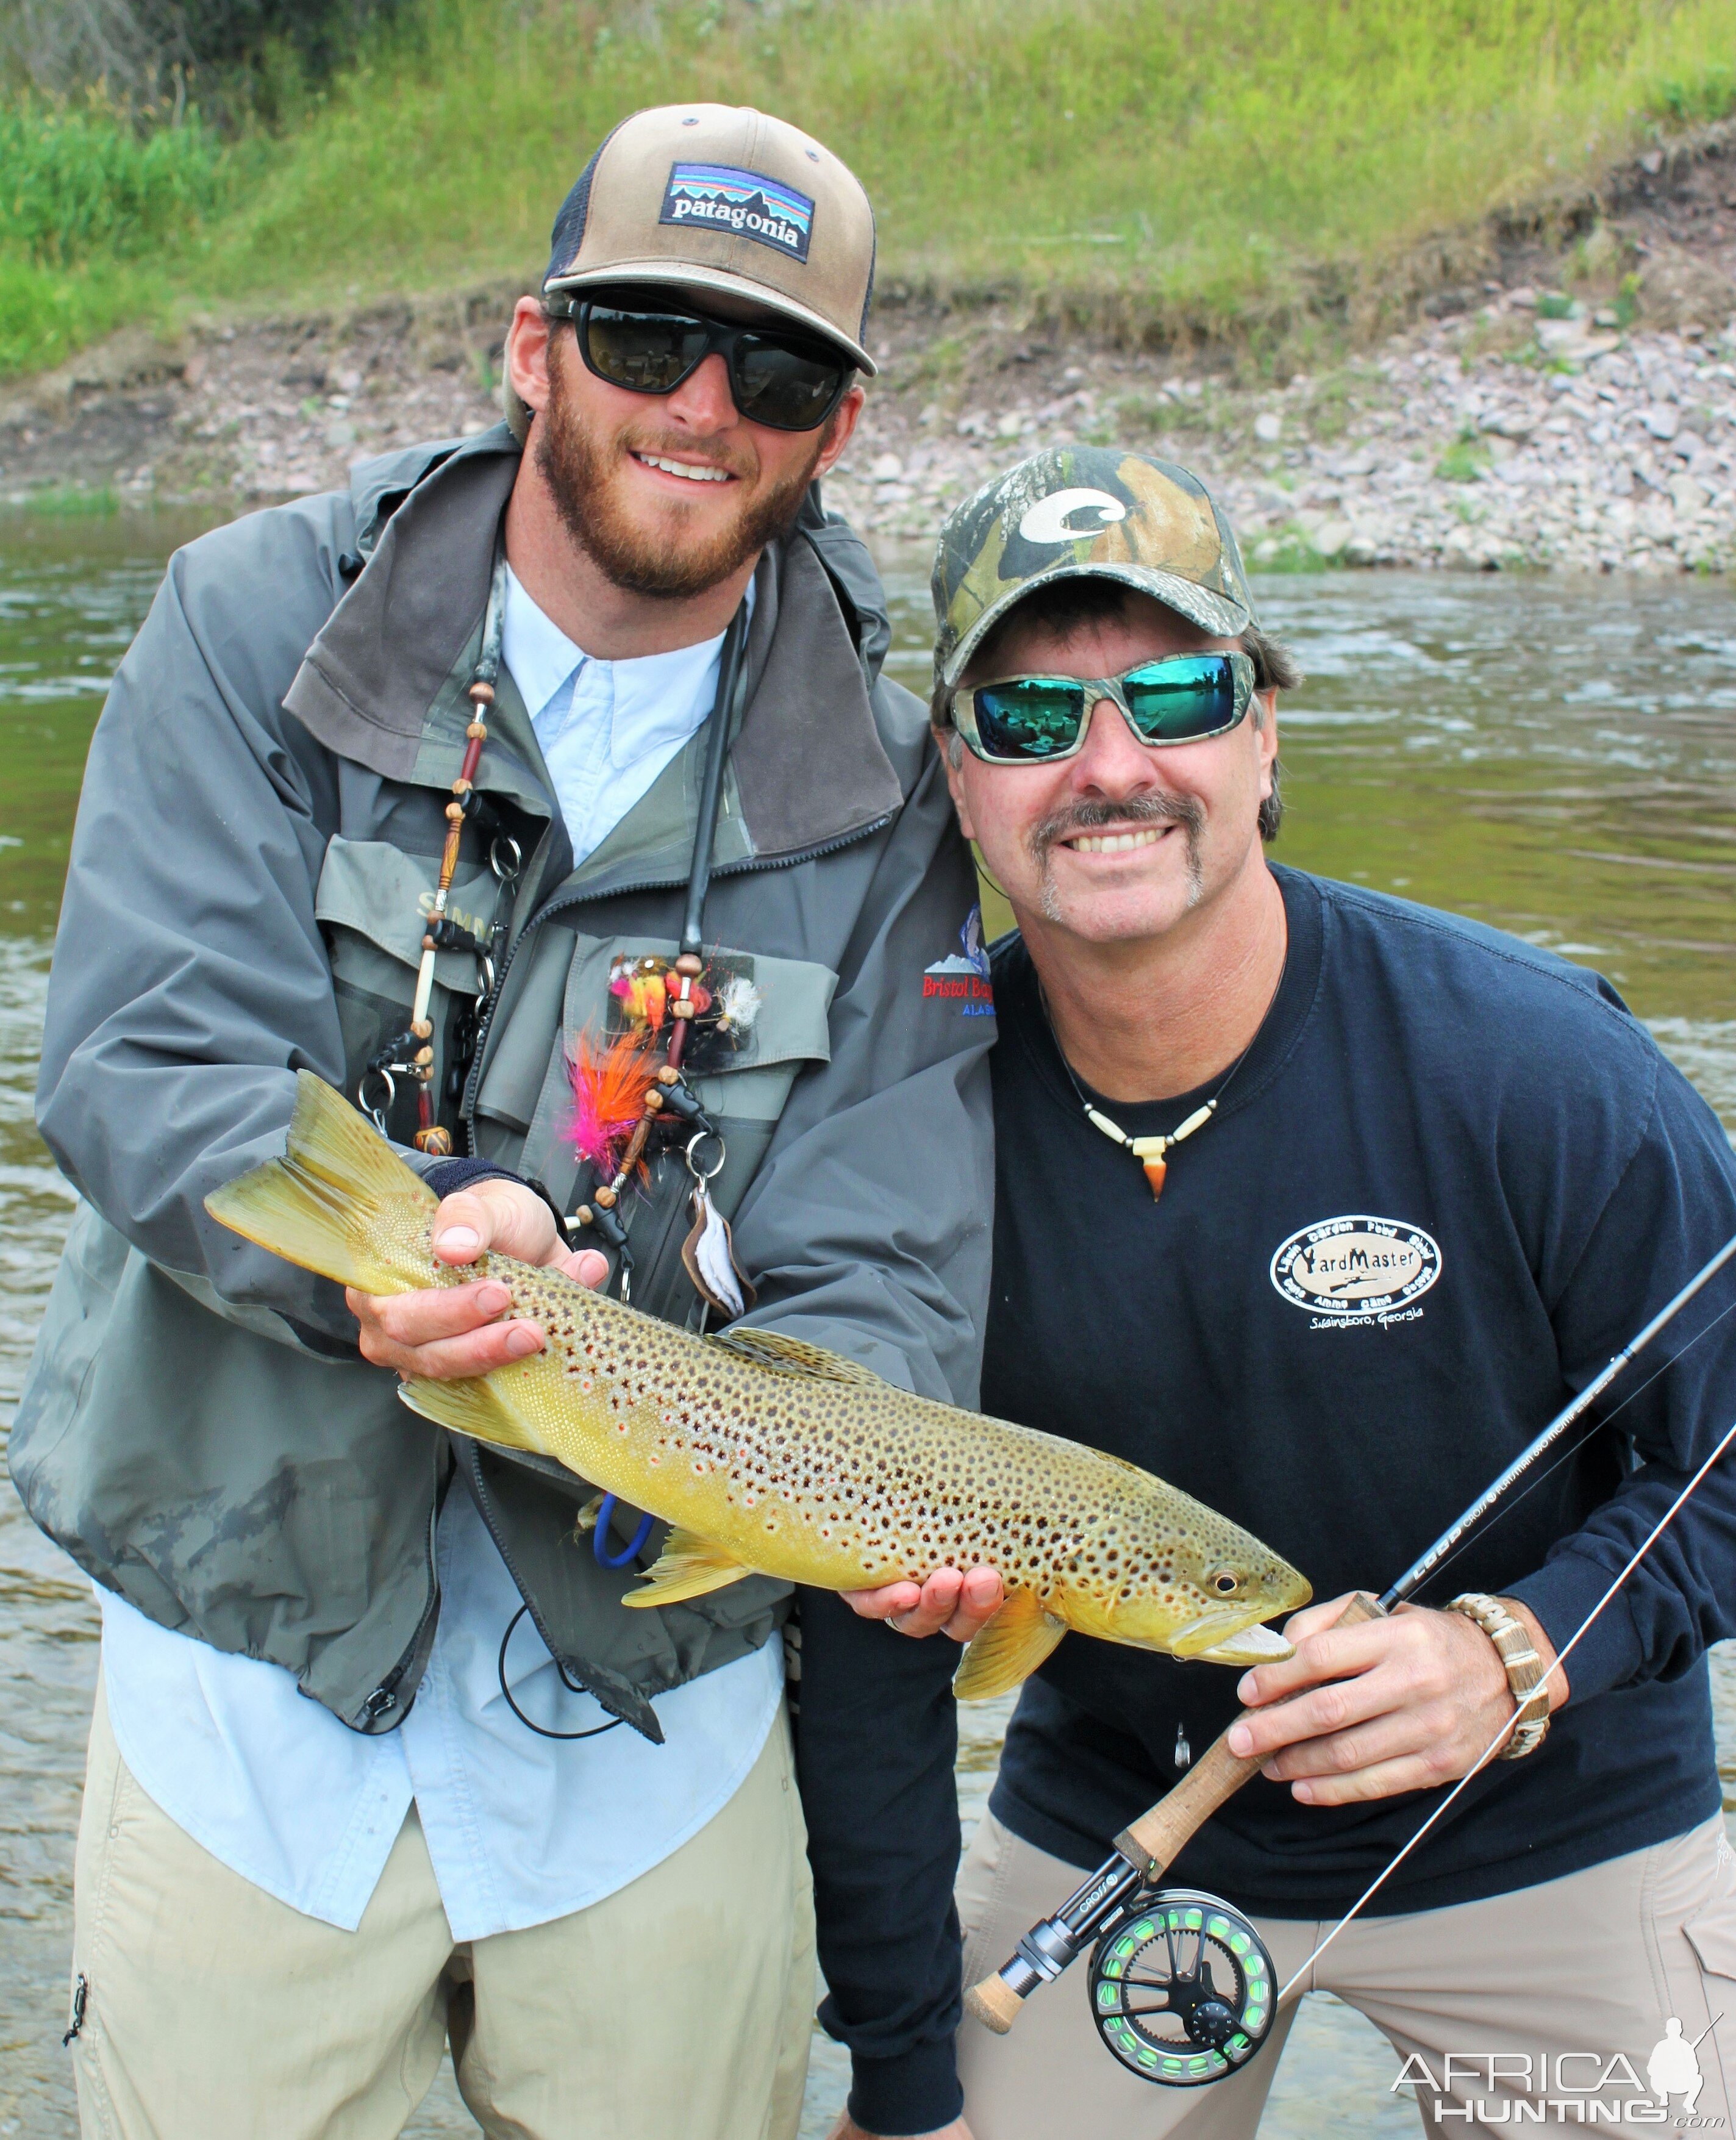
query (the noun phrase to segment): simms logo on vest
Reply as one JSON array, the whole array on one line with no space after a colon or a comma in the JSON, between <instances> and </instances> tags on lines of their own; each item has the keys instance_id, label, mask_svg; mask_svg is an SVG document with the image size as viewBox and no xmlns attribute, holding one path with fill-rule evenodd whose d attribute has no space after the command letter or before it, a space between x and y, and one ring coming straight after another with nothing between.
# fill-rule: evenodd
<instances>
[{"instance_id":1,"label":"simms logo on vest","mask_svg":"<svg viewBox=\"0 0 1736 2140\"><path fill-rule=\"evenodd\" d=\"M1393 1315L1434 1284L1441 1272L1440 1249L1430 1234L1404 1222L1360 1215L1331 1218L1292 1234L1278 1249L1269 1268L1272 1284L1284 1298L1315 1313L1346 1320L1372 1320Z\"/></svg>"},{"instance_id":2,"label":"simms logo on vest","mask_svg":"<svg viewBox=\"0 0 1736 2140\"><path fill-rule=\"evenodd\" d=\"M659 221L660 224L702 227L746 237L803 263L807 261L815 202L791 187L763 175L738 168L679 163L672 167Z\"/></svg>"}]
</instances>

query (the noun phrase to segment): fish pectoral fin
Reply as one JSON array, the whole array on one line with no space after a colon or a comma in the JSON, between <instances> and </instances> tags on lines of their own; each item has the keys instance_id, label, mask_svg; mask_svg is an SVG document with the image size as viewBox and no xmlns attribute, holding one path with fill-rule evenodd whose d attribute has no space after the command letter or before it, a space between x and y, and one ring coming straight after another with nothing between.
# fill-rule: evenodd
<instances>
[{"instance_id":1,"label":"fish pectoral fin","mask_svg":"<svg viewBox=\"0 0 1736 2140\"><path fill-rule=\"evenodd\" d=\"M1239 1666L1250 1666L1286 1660L1295 1655L1294 1646L1275 1630L1256 1624L1210 1647L1194 1653L1195 1660Z\"/></svg>"},{"instance_id":2,"label":"fish pectoral fin","mask_svg":"<svg viewBox=\"0 0 1736 2140\"><path fill-rule=\"evenodd\" d=\"M822 1347L781 1333L753 1326L734 1326L703 1341L730 1352L743 1360L777 1373L882 1388L890 1387L870 1370Z\"/></svg>"},{"instance_id":3,"label":"fish pectoral fin","mask_svg":"<svg viewBox=\"0 0 1736 2140\"><path fill-rule=\"evenodd\" d=\"M753 1573L722 1547L678 1527L669 1530L659 1558L649 1571L645 1586L624 1594L620 1602L630 1607L657 1607L674 1603L719 1589Z\"/></svg>"},{"instance_id":4,"label":"fish pectoral fin","mask_svg":"<svg viewBox=\"0 0 1736 2140\"><path fill-rule=\"evenodd\" d=\"M1046 1611L1034 1591L1021 1588L1013 1589L998 1612L969 1643L953 1681L954 1696L959 1701L986 1701L1012 1691L1046 1661L1067 1632L1067 1622Z\"/></svg>"},{"instance_id":5,"label":"fish pectoral fin","mask_svg":"<svg viewBox=\"0 0 1736 2140\"><path fill-rule=\"evenodd\" d=\"M399 1397L412 1411L449 1430L481 1441L538 1454L547 1453L525 1426L504 1403L486 1378L434 1380L412 1378L400 1387Z\"/></svg>"}]
</instances>

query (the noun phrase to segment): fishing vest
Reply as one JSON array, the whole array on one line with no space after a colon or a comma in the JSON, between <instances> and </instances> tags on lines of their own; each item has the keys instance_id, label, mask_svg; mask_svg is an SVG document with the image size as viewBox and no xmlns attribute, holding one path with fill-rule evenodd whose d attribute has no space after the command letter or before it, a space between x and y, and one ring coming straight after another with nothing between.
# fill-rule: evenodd
<instances>
[{"instance_id":1,"label":"fishing vest","mask_svg":"<svg viewBox=\"0 0 1736 2140\"><path fill-rule=\"evenodd\" d=\"M694 841L707 729L703 726L591 857L554 881L565 836L513 812L475 843L454 879L445 911L467 933L491 943L503 924L499 971L475 950L440 952L433 1001L434 1087L457 1144L527 1179L563 1214L572 1214L597 1185L567 1134L572 1109L571 1066L582 1035L598 1040L622 1028L614 979L650 956L672 962L680 949L674 936L624 926L611 887L663 878L679 899ZM668 1526L656 1523L626 1566L606 1566L576 1518L598 1489L553 1460L451 1436L455 1464L552 1656L606 1708L656 1740L661 1735L647 1696L734 1661L765 1642L785 1617L792 1586L762 1576L655 1613L628 1613L619 1603L655 1559ZM404 1030L439 871L435 858L336 837L330 845L316 896L346 1041L346 1090L401 1145L414 1133L414 1088L368 1069L385 1043ZM715 1208L732 1220L764 1156L797 1075L828 1054L827 1014L837 974L818 960L777 956L707 931L707 963L750 980L760 996L756 1019L738 1048L689 1082L718 1134L695 1156ZM692 1220L696 1176L679 1144L648 1154L649 1180L621 1205L633 1254L630 1299L636 1308L698 1333L708 1314L680 1252ZM554 790L516 682L503 666L488 724L552 797ZM724 795L714 864L726 871L747 861L739 812ZM640 1532L640 1511L615 1508L611 1559ZM461 691L476 651L468 645L452 677ZM624 1274L613 1256L607 1290L619 1296Z\"/></svg>"}]
</instances>

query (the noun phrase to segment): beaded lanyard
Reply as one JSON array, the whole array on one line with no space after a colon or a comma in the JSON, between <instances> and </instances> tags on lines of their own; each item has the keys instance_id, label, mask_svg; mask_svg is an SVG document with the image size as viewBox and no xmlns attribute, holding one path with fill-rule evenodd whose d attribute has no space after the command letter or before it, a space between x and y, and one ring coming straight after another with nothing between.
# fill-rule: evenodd
<instances>
[{"instance_id":1,"label":"beaded lanyard","mask_svg":"<svg viewBox=\"0 0 1736 2140\"><path fill-rule=\"evenodd\" d=\"M699 799L679 950L671 968L655 975L669 1019L661 1063L653 1068L639 1048L643 1082L638 1117L610 1173L573 1216L616 1255L621 1299L630 1298L633 1259L620 1200L660 1128L674 1144L685 1136L684 1161L694 1183L694 1227L683 1249L683 1259L701 1298L728 1316L739 1315L753 1302L753 1292L734 1264L728 1227L712 1203L707 1188L725 1162L723 1141L681 1072L694 1019L711 1006L718 992L704 987L703 927L734 704L747 635L749 612L744 599L724 636ZM700 1155L708 1143L716 1147L714 1162L706 1166ZM664 1022L660 1015L651 1022L654 1043ZM727 1007L717 1019L720 1028L730 1025Z\"/></svg>"},{"instance_id":2,"label":"beaded lanyard","mask_svg":"<svg viewBox=\"0 0 1736 2140\"><path fill-rule=\"evenodd\" d=\"M488 731L483 714L494 703L503 635L506 590L506 562L503 549L497 551L478 665L466 694L471 707L464 754L445 810L446 830L437 886L421 939L420 956L410 1024L369 1058L358 1087L357 1103L385 1135L387 1117L396 1096L396 1077L406 1077L416 1084L418 1122L413 1141L416 1149L433 1156L450 1156L454 1147L451 1131L436 1121L431 1003L437 955L442 950L470 950L478 960L481 984L473 1004L455 1023L452 1037L454 1060L447 1080L448 1097L459 1098L480 1013L493 988L494 955L523 861L518 842L500 830L498 817L473 785ZM467 818L490 835L489 865L497 883L496 918L487 937L479 936L445 914ZM384 1097L369 1097L375 1080L384 1087Z\"/></svg>"}]
</instances>

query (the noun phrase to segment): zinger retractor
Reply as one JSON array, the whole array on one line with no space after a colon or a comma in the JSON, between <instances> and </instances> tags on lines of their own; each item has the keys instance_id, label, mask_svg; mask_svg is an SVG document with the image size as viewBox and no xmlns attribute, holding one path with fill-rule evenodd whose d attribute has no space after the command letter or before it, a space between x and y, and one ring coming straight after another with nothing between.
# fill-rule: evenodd
<instances>
[{"instance_id":1,"label":"zinger retractor","mask_svg":"<svg viewBox=\"0 0 1736 2140\"><path fill-rule=\"evenodd\" d=\"M1249 1920L1213 1895L1183 1889L1160 1890L1098 1939L1088 1966L1088 1994L1096 2028L1111 2055L1139 2077L1167 2087L1198 2088L1225 2078L1255 2055L1270 2032L1277 2009L1275 1969L1268 1951Z\"/></svg>"}]
</instances>

